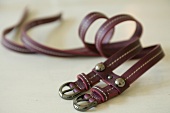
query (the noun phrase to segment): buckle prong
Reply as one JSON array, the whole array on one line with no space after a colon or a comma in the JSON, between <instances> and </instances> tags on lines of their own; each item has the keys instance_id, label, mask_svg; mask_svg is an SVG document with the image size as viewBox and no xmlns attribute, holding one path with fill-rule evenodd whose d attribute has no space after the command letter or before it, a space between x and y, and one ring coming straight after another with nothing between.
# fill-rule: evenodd
<instances>
[{"instance_id":1,"label":"buckle prong","mask_svg":"<svg viewBox=\"0 0 170 113\"><path fill-rule=\"evenodd\" d=\"M97 106L98 105L97 101L89 102L89 99L85 99L84 96L86 94L83 94L77 97L73 100L73 105L76 110L84 112L82 111L86 111L92 108L93 107ZM79 104L77 104L81 102L87 102L89 103L85 105L83 104L84 105Z\"/></svg>"},{"instance_id":2,"label":"buckle prong","mask_svg":"<svg viewBox=\"0 0 170 113\"><path fill-rule=\"evenodd\" d=\"M61 98L68 100L72 100L73 99L81 93L82 92L74 92L73 89L75 88L72 88L68 85L72 82L68 82L64 84L59 88L59 94ZM63 88L66 87L66 86L70 88L71 89L64 90L63 92ZM73 94L64 94L69 92L71 92L69 91L73 91Z\"/></svg>"}]
</instances>

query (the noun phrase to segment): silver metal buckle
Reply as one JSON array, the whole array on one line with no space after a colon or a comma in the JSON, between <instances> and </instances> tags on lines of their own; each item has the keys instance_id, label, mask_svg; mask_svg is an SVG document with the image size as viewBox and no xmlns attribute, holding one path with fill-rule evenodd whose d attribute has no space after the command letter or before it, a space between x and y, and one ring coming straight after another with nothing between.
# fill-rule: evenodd
<instances>
[{"instance_id":1,"label":"silver metal buckle","mask_svg":"<svg viewBox=\"0 0 170 113\"><path fill-rule=\"evenodd\" d=\"M84 95L86 94L83 94L77 97L73 100L73 105L76 110L81 111L86 111L92 108L93 107L97 106L98 105L97 101L91 102L89 102L89 100L84 98ZM85 101L89 103L85 105L83 105L77 103L82 102Z\"/></svg>"},{"instance_id":2,"label":"silver metal buckle","mask_svg":"<svg viewBox=\"0 0 170 113\"><path fill-rule=\"evenodd\" d=\"M73 92L73 94L64 94L71 91L73 91L74 88L72 88L68 85L72 82L68 82L64 84L59 88L59 94L61 98L68 100L72 100L73 99L80 94L82 93L80 92ZM64 90L63 92L63 88L66 87L66 86L70 88L71 89Z\"/></svg>"}]
</instances>

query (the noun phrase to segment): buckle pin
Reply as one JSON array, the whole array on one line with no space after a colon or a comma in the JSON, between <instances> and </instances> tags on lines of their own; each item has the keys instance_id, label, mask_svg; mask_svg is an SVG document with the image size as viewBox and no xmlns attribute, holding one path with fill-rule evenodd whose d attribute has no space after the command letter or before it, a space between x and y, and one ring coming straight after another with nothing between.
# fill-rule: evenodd
<instances>
[{"instance_id":1,"label":"buckle pin","mask_svg":"<svg viewBox=\"0 0 170 113\"><path fill-rule=\"evenodd\" d=\"M80 92L73 92L73 94L64 94L68 92L73 91L74 88L72 88L68 85L72 82L68 82L64 84L59 88L59 94L61 98L68 100L72 100L73 99L80 94L82 93ZM66 87L67 86L71 89L64 90L63 92L63 88Z\"/></svg>"},{"instance_id":2,"label":"buckle pin","mask_svg":"<svg viewBox=\"0 0 170 113\"><path fill-rule=\"evenodd\" d=\"M93 107L94 107L98 105L97 101L89 102L89 99L85 99L84 96L86 94L83 94L79 96L73 100L73 105L76 110L84 112L82 111L86 111L92 108ZM80 102L87 102L89 103L85 105L83 104L84 105L78 104Z\"/></svg>"}]
</instances>

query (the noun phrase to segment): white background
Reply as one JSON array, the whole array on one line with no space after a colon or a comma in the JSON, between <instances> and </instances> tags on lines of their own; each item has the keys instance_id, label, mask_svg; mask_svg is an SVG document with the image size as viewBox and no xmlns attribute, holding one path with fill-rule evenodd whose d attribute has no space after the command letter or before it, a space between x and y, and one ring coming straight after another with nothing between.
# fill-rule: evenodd
<instances>
[{"instance_id":1,"label":"white background","mask_svg":"<svg viewBox=\"0 0 170 113\"><path fill-rule=\"evenodd\" d=\"M49 46L63 49L83 46L78 36L78 26L85 15L92 11L99 11L104 13L110 17L122 13L127 13L132 15L142 23L144 28L144 32L141 40L144 46L160 43L162 46L166 54L165 58L148 71L139 79L126 91L121 95L105 103L98 106L94 109L87 112L108 113L170 113L170 38L170 0L128 0L124 1L116 0L44 0L0 0L0 34L6 28L16 23L22 15L23 9L27 6L30 10L30 15L29 20L41 17L51 16L61 12L63 13L63 19L62 24L59 25L54 23L38 27L30 32L30 34L34 39L44 43ZM78 57L74 58L66 58L52 57L44 55L29 55L16 53L8 50L1 45L0 48L0 113L72 113L78 112L73 108L72 101L67 101L60 98L58 92L59 86L68 81L76 81L76 75L83 72L88 73L94 66L97 63L105 60L105 58L82 58ZM118 34L114 37L118 37L114 40L123 39L129 36L134 28L132 23L126 23L123 28L118 28ZM116 72L119 73L123 73L130 65L134 63L129 61L121 66ZM93 41L97 25L89 30L91 30L87 36L89 41Z\"/></svg>"}]
</instances>

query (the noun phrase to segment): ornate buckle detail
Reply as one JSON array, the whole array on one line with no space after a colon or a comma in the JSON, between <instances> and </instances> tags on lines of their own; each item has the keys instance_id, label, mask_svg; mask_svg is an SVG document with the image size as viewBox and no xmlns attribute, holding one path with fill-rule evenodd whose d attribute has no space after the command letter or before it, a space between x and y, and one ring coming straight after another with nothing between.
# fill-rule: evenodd
<instances>
[{"instance_id":1,"label":"ornate buckle detail","mask_svg":"<svg viewBox=\"0 0 170 113\"><path fill-rule=\"evenodd\" d=\"M67 100L71 100L78 96L78 95L82 93L80 92L74 92L73 89L75 88L72 88L68 85L72 82L68 82L64 84L59 88L59 93L60 97ZM66 86L70 88L71 89L64 90L63 92L63 88L66 87ZM70 92L73 91L73 93L71 94L64 94Z\"/></svg>"},{"instance_id":2,"label":"ornate buckle detail","mask_svg":"<svg viewBox=\"0 0 170 113\"><path fill-rule=\"evenodd\" d=\"M92 108L93 107L94 107L98 105L97 101L89 102L89 99L85 99L84 96L86 94L83 94L79 96L73 100L73 105L76 110L81 111L86 111ZM87 102L87 104L77 104L81 102Z\"/></svg>"}]
</instances>

